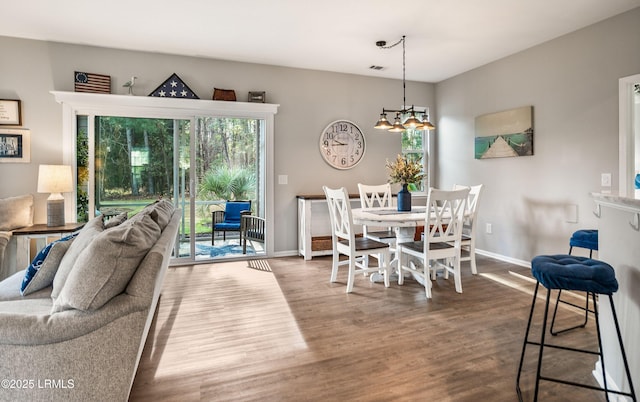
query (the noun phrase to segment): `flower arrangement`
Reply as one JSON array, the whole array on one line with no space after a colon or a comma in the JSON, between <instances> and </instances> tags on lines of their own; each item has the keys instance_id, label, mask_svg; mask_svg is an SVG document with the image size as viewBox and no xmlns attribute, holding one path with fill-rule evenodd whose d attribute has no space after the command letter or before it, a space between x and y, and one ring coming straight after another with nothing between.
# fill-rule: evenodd
<instances>
[{"instance_id":1,"label":"flower arrangement","mask_svg":"<svg viewBox=\"0 0 640 402\"><path fill-rule=\"evenodd\" d=\"M422 164L420 163L420 159L414 160L410 160L405 156L399 154L394 162L391 162L387 159L385 167L390 170L389 177L389 183L400 183L404 185L416 184L422 181L424 177L422 170Z\"/></svg>"}]
</instances>

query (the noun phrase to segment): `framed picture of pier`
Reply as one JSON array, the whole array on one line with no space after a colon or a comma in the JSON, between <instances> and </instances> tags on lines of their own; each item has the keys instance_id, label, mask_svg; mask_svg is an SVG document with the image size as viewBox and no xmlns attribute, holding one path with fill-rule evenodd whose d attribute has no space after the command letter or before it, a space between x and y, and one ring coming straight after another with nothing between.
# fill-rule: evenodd
<instances>
[{"instance_id":1,"label":"framed picture of pier","mask_svg":"<svg viewBox=\"0 0 640 402\"><path fill-rule=\"evenodd\" d=\"M30 163L30 131L25 129L0 129L0 163Z\"/></svg>"},{"instance_id":2,"label":"framed picture of pier","mask_svg":"<svg viewBox=\"0 0 640 402\"><path fill-rule=\"evenodd\" d=\"M482 115L475 118L475 159L482 159L527 156L533 155L533 106L526 106L505 111Z\"/></svg>"}]
</instances>

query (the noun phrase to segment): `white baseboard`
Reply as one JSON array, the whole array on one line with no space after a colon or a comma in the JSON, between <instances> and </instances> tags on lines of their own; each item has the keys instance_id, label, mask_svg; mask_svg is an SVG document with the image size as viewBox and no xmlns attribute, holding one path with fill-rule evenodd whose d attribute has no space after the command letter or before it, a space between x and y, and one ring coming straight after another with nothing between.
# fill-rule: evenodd
<instances>
[{"instance_id":1,"label":"white baseboard","mask_svg":"<svg viewBox=\"0 0 640 402\"><path fill-rule=\"evenodd\" d=\"M531 268L531 262L510 257L490 252L484 250L476 249L477 254L485 256L499 260L528 268Z\"/></svg>"},{"instance_id":2,"label":"white baseboard","mask_svg":"<svg viewBox=\"0 0 640 402\"><path fill-rule=\"evenodd\" d=\"M594 369L592 373L594 377L600 386L600 387L604 387L603 377L602 372L602 367L599 359L595 364ZM606 372L607 387L612 390L620 392L620 388L618 385L610 375ZM625 402L629 400L625 396L609 393L609 400L613 402Z\"/></svg>"},{"instance_id":3,"label":"white baseboard","mask_svg":"<svg viewBox=\"0 0 640 402\"><path fill-rule=\"evenodd\" d=\"M476 249L476 253L479 255L485 256L499 260L528 268L531 268L531 262L510 257L478 249ZM299 255L297 250L290 250L286 251L279 251L274 253L272 257L286 257L297 256Z\"/></svg>"}]
</instances>

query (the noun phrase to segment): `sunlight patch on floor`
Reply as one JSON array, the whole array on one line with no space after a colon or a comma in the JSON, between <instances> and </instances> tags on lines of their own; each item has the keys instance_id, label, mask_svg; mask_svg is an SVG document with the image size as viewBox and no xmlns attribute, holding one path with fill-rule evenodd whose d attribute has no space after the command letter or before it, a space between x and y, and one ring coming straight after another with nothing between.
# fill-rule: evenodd
<instances>
[{"instance_id":1,"label":"sunlight patch on floor","mask_svg":"<svg viewBox=\"0 0 640 402\"><path fill-rule=\"evenodd\" d=\"M530 277L511 271L507 271L514 279L501 275L490 273L479 273L478 275L503 285L523 292L533 297L535 286L537 282L535 278ZM562 300L569 298L573 298L584 305L585 301L584 294L581 294L570 291L563 290L562 295ZM537 299L544 300L546 297L545 287L540 286L538 293ZM576 308L560 302L557 308L565 310L576 310ZM556 293L552 294L552 299L555 301Z\"/></svg>"},{"instance_id":2,"label":"sunlight patch on floor","mask_svg":"<svg viewBox=\"0 0 640 402\"><path fill-rule=\"evenodd\" d=\"M176 268L169 271L165 284L165 291L160 301L155 333L149 335L154 344L150 354L160 360L154 377L170 376L190 372L197 373L222 367L241 369L255 359L268 360L273 357L282 357L283 352L293 355L309 349L267 260L251 260ZM199 283L189 282L194 270L205 270L208 280L202 282L202 272L198 272ZM245 343L248 347L241 353L237 352ZM181 315L182 310L190 312Z\"/></svg>"}]
</instances>

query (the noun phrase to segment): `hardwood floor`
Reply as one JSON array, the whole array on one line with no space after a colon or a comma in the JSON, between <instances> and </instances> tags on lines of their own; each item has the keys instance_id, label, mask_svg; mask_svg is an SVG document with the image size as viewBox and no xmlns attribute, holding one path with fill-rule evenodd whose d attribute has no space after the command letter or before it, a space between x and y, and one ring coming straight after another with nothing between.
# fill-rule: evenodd
<instances>
[{"instance_id":1,"label":"hardwood floor","mask_svg":"<svg viewBox=\"0 0 640 402\"><path fill-rule=\"evenodd\" d=\"M515 379L534 286L528 269L483 257L478 258L478 276L471 275L468 263L463 263L463 294L455 293L453 280L440 277L434 282L433 299L426 301L423 287L410 279L402 287L393 282L389 289L362 276L357 276L353 293L345 294L346 275L342 269L336 283L329 283L331 260L328 256L307 261L298 257L170 268L163 292L131 393L130 401L516 401ZM596 358L554 350L545 351L546 375L565 375L572 379L596 384L591 373ZM602 393L542 382L540 401L605 401ZM587 327L554 338L557 343L595 347L595 328L591 318ZM530 347L522 383L525 400L532 400L536 355ZM578 313L561 305L561 324L576 322L581 318ZM538 340L540 327L534 327L533 334Z\"/></svg>"}]
</instances>

